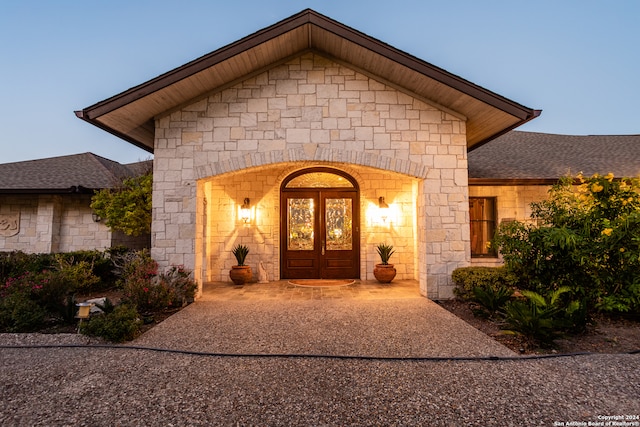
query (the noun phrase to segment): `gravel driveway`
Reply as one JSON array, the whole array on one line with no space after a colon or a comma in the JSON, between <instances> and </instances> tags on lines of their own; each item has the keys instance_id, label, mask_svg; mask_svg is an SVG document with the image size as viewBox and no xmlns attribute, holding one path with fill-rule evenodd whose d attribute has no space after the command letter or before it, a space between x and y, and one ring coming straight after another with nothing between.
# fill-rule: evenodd
<instances>
[{"instance_id":1,"label":"gravel driveway","mask_svg":"<svg viewBox=\"0 0 640 427\"><path fill-rule=\"evenodd\" d=\"M94 346L9 348L19 344L87 343L86 337L72 335L52 336L0 334L0 425L83 425L102 426L159 425L163 426L206 425L328 426L341 425L455 426L554 425L606 421L604 417L629 416L632 423L640 421L632 417L640 415L640 355L589 355L536 359L519 359L513 353L423 297L405 296L385 299L350 298L289 300L266 298L204 298L171 317L127 346L100 347ZM496 360L458 359L490 356L507 357ZM186 352L168 352L160 348Z\"/></svg>"}]
</instances>

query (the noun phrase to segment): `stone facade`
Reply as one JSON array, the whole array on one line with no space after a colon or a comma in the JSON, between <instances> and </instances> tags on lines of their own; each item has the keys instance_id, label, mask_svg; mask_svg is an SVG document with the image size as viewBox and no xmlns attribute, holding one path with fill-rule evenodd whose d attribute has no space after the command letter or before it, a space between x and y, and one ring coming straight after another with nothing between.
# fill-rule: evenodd
<instances>
[{"instance_id":1,"label":"stone facade","mask_svg":"<svg viewBox=\"0 0 640 427\"><path fill-rule=\"evenodd\" d=\"M0 195L0 216L19 215L18 232L8 237L0 234L0 251L22 251L28 253L50 253L97 249L102 250L119 245L123 245L133 248L149 247L148 237L137 238L131 239L118 233L112 233L103 222L94 222L92 215L92 211L90 207L91 195L84 194L64 195Z\"/></svg>"},{"instance_id":2,"label":"stone facade","mask_svg":"<svg viewBox=\"0 0 640 427\"><path fill-rule=\"evenodd\" d=\"M473 185L469 187L469 197L494 197L496 201L496 223L499 224L503 221L516 220L522 222L527 222L531 220L531 203L541 201L547 199L550 186L540 185L498 186L477 186ZM502 264L502 259L498 257L496 258L472 258L472 265L476 266L496 266Z\"/></svg>"},{"instance_id":3,"label":"stone facade","mask_svg":"<svg viewBox=\"0 0 640 427\"><path fill-rule=\"evenodd\" d=\"M15 195L13 196L0 196L0 214L15 212L20 214L19 233L14 236L4 237L0 235L0 250L5 251L18 250L29 253L39 253L62 252L89 249L103 249L111 246L111 234L105 224L93 222L92 212L89 206L91 195Z\"/></svg>"},{"instance_id":4,"label":"stone facade","mask_svg":"<svg viewBox=\"0 0 640 427\"><path fill-rule=\"evenodd\" d=\"M230 250L235 241L259 246L254 260L268 260L272 279L278 279L279 185L288 174L304 167L331 166L352 174L357 180L361 190L362 225L361 278L368 278L376 257L374 247L380 239L403 247L396 261L401 277L419 280L421 293L431 298L451 297L450 273L454 268L469 264L469 243L466 142L464 119L378 80L316 54L308 53L212 94L156 119L154 158L154 186L152 236L152 255L162 265L181 264L193 269L199 281L222 279L231 261ZM378 195L399 206L403 224L376 232L366 225L367 205L377 200ZM256 223L248 230L234 219L234 209L246 196L256 201Z\"/></svg>"}]
</instances>

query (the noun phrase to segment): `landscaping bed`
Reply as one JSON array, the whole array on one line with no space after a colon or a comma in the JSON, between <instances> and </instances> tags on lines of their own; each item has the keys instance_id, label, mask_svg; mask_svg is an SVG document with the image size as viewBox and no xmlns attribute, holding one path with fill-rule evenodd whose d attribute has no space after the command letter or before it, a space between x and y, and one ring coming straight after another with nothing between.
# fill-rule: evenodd
<instances>
[{"instance_id":1,"label":"landscaping bed","mask_svg":"<svg viewBox=\"0 0 640 427\"><path fill-rule=\"evenodd\" d=\"M545 354L591 352L596 353L622 353L640 350L640 322L636 319L627 319L623 317L610 317L600 316L588 325L586 332L575 335L569 335L554 341L554 346L547 348L532 345L528 340L521 336L506 334L501 328L500 321L474 315L474 303L455 299L436 302L442 307L471 325L519 354Z\"/></svg>"}]
</instances>

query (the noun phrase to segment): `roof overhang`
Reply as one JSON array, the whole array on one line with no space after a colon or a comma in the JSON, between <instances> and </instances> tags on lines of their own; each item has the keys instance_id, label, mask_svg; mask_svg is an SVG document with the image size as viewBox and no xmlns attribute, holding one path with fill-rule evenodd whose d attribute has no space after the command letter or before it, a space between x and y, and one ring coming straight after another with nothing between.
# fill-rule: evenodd
<instances>
[{"instance_id":1,"label":"roof overhang","mask_svg":"<svg viewBox=\"0 0 640 427\"><path fill-rule=\"evenodd\" d=\"M203 96L222 89L304 53L313 52L351 67L429 102L466 120L468 149L472 149L523 124L539 115L541 111L528 108L481 87L311 10L307 9L293 16L139 85L75 113L78 117L143 149L153 153L155 118Z\"/></svg>"}]
</instances>

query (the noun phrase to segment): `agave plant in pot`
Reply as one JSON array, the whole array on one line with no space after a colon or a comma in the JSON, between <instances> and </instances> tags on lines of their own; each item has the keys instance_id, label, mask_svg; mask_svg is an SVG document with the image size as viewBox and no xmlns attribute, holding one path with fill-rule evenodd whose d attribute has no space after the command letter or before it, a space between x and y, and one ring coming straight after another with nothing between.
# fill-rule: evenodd
<instances>
[{"instance_id":1,"label":"agave plant in pot","mask_svg":"<svg viewBox=\"0 0 640 427\"><path fill-rule=\"evenodd\" d=\"M232 252L236 259L237 265L232 266L229 275L234 284L238 285L242 285L250 281L252 277L252 272L250 266L245 265L245 261L246 257L249 252L249 248L245 245L241 245L239 244L232 249Z\"/></svg>"},{"instance_id":2,"label":"agave plant in pot","mask_svg":"<svg viewBox=\"0 0 640 427\"><path fill-rule=\"evenodd\" d=\"M392 245L388 245L383 243L379 243L376 248L377 252L381 259L381 263L375 265L374 271L374 275L379 282L384 283L389 283L393 280L396 275L396 270L393 265L388 262L391 256L395 252Z\"/></svg>"}]
</instances>

